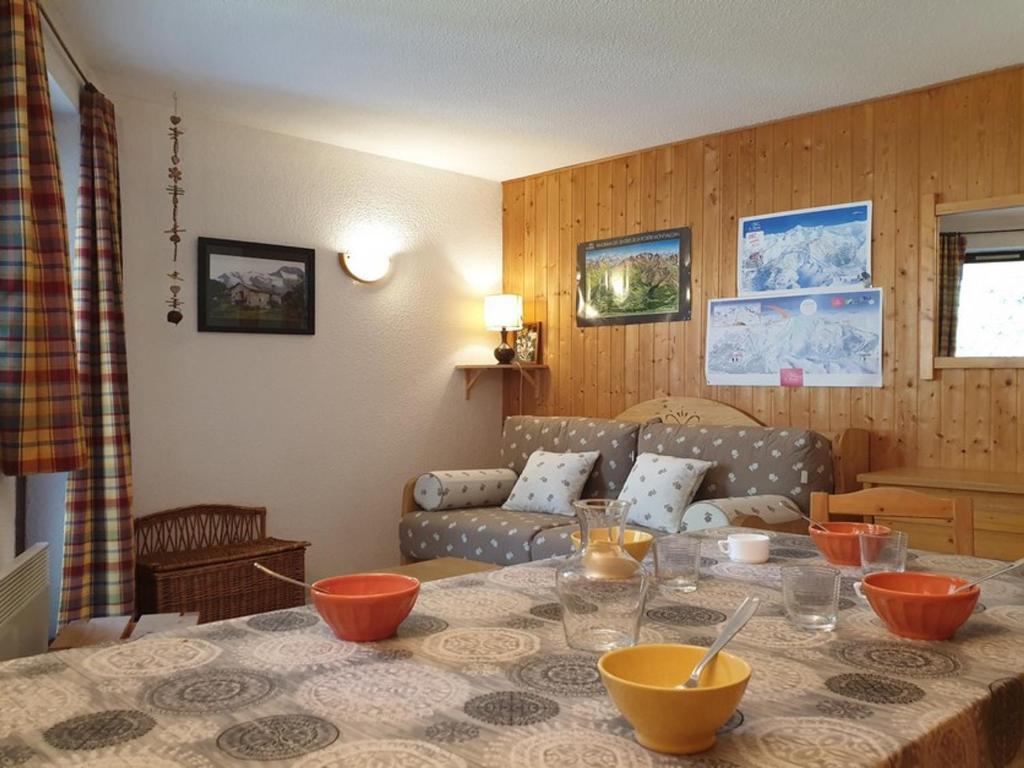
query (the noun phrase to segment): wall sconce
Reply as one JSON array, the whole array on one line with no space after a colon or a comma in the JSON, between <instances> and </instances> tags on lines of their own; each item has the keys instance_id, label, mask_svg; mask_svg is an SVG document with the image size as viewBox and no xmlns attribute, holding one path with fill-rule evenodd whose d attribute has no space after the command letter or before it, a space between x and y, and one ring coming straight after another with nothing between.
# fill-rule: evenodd
<instances>
[{"instance_id":1,"label":"wall sconce","mask_svg":"<svg viewBox=\"0 0 1024 768\"><path fill-rule=\"evenodd\" d=\"M382 279L389 273L391 262L391 257L379 252L368 252L362 251L358 253L344 252L339 253L339 262L344 272L357 281L365 283L373 283Z\"/></svg>"}]
</instances>

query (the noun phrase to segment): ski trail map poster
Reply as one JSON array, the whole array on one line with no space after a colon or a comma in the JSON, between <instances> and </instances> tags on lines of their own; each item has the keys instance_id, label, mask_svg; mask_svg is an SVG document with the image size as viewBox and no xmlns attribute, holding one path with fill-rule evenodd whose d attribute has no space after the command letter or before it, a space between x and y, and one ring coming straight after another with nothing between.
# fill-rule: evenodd
<instances>
[{"instance_id":1,"label":"ski trail map poster","mask_svg":"<svg viewBox=\"0 0 1024 768\"><path fill-rule=\"evenodd\" d=\"M864 288L871 286L871 201L806 209L742 218L739 223L738 262L738 296L769 292Z\"/></svg>"},{"instance_id":2,"label":"ski trail map poster","mask_svg":"<svg viewBox=\"0 0 1024 768\"><path fill-rule=\"evenodd\" d=\"M859 290L796 292L780 295L710 300L708 306L706 373L708 384L755 386L882 387L882 289L872 288Z\"/></svg>"}]
</instances>

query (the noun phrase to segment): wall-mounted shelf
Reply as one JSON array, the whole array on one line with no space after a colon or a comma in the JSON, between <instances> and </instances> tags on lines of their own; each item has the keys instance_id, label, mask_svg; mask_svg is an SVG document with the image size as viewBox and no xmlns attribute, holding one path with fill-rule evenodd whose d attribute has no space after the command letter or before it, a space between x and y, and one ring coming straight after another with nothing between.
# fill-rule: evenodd
<instances>
[{"instance_id":1,"label":"wall-mounted shelf","mask_svg":"<svg viewBox=\"0 0 1024 768\"><path fill-rule=\"evenodd\" d=\"M539 397L540 378L539 371L548 369L547 365L535 363L514 363L510 364L465 364L456 366L456 370L462 370L465 378L465 399L469 399L472 388L483 374L488 371L519 371L521 376L530 383L534 390L534 394Z\"/></svg>"}]
</instances>

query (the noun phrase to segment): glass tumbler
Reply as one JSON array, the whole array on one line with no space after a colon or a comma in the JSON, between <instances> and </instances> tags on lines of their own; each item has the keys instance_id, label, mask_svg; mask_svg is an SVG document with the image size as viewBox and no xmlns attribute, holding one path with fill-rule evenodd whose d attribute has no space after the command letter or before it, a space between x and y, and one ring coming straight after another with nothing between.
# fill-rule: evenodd
<instances>
[{"instance_id":1,"label":"glass tumbler","mask_svg":"<svg viewBox=\"0 0 1024 768\"><path fill-rule=\"evenodd\" d=\"M655 576L659 589L669 593L691 593L697 590L700 576L701 548L703 538L682 534L659 537L654 540Z\"/></svg>"},{"instance_id":2,"label":"glass tumbler","mask_svg":"<svg viewBox=\"0 0 1024 768\"><path fill-rule=\"evenodd\" d=\"M589 500L573 503L580 526L581 549L576 555L569 557L556 573L556 587L562 610L563 625L567 644L573 649L601 652L636 644L650 580L645 567L628 553L623 545L626 517L630 503L618 500ZM591 530L597 534L591 539Z\"/></svg>"},{"instance_id":3,"label":"glass tumbler","mask_svg":"<svg viewBox=\"0 0 1024 768\"><path fill-rule=\"evenodd\" d=\"M838 623L838 612L840 585L840 573L837 569L826 566L791 564L781 568L784 607L788 618L799 629L832 631Z\"/></svg>"},{"instance_id":4,"label":"glass tumbler","mask_svg":"<svg viewBox=\"0 0 1024 768\"><path fill-rule=\"evenodd\" d=\"M861 534L859 540L862 575L879 571L904 572L906 567L907 541L907 533L894 530L887 534Z\"/></svg>"}]
</instances>

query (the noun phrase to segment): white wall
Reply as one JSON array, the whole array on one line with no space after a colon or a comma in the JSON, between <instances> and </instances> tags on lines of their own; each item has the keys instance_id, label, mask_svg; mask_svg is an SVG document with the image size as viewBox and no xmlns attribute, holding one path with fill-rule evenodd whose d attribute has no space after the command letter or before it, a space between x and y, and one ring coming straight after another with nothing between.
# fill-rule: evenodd
<instances>
[{"instance_id":1,"label":"white wall","mask_svg":"<svg viewBox=\"0 0 1024 768\"><path fill-rule=\"evenodd\" d=\"M482 330L481 295L500 289L501 205L499 184L252 129L211 121L183 105L185 135L182 146L185 195L179 220L188 231L180 251L185 320L176 328L165 320L171 247L162 231L169 227L167 106L117 99L123 210L126 308L136 515L185 504L219 502L268 506L270 535L312 541L306 566L310 578L395 564L402 484L408 477L430 468L495 466L500 426L500 381L481 382L467 402L453 364L487 359L496 340ZM316 248L316 335L310 337L196 332L196 236L209 236ZM359 285L342 275L336 253L356 245L368 226L384 233L398 244L391 276L379 285Z\"/></svg>"}]
</instances>

